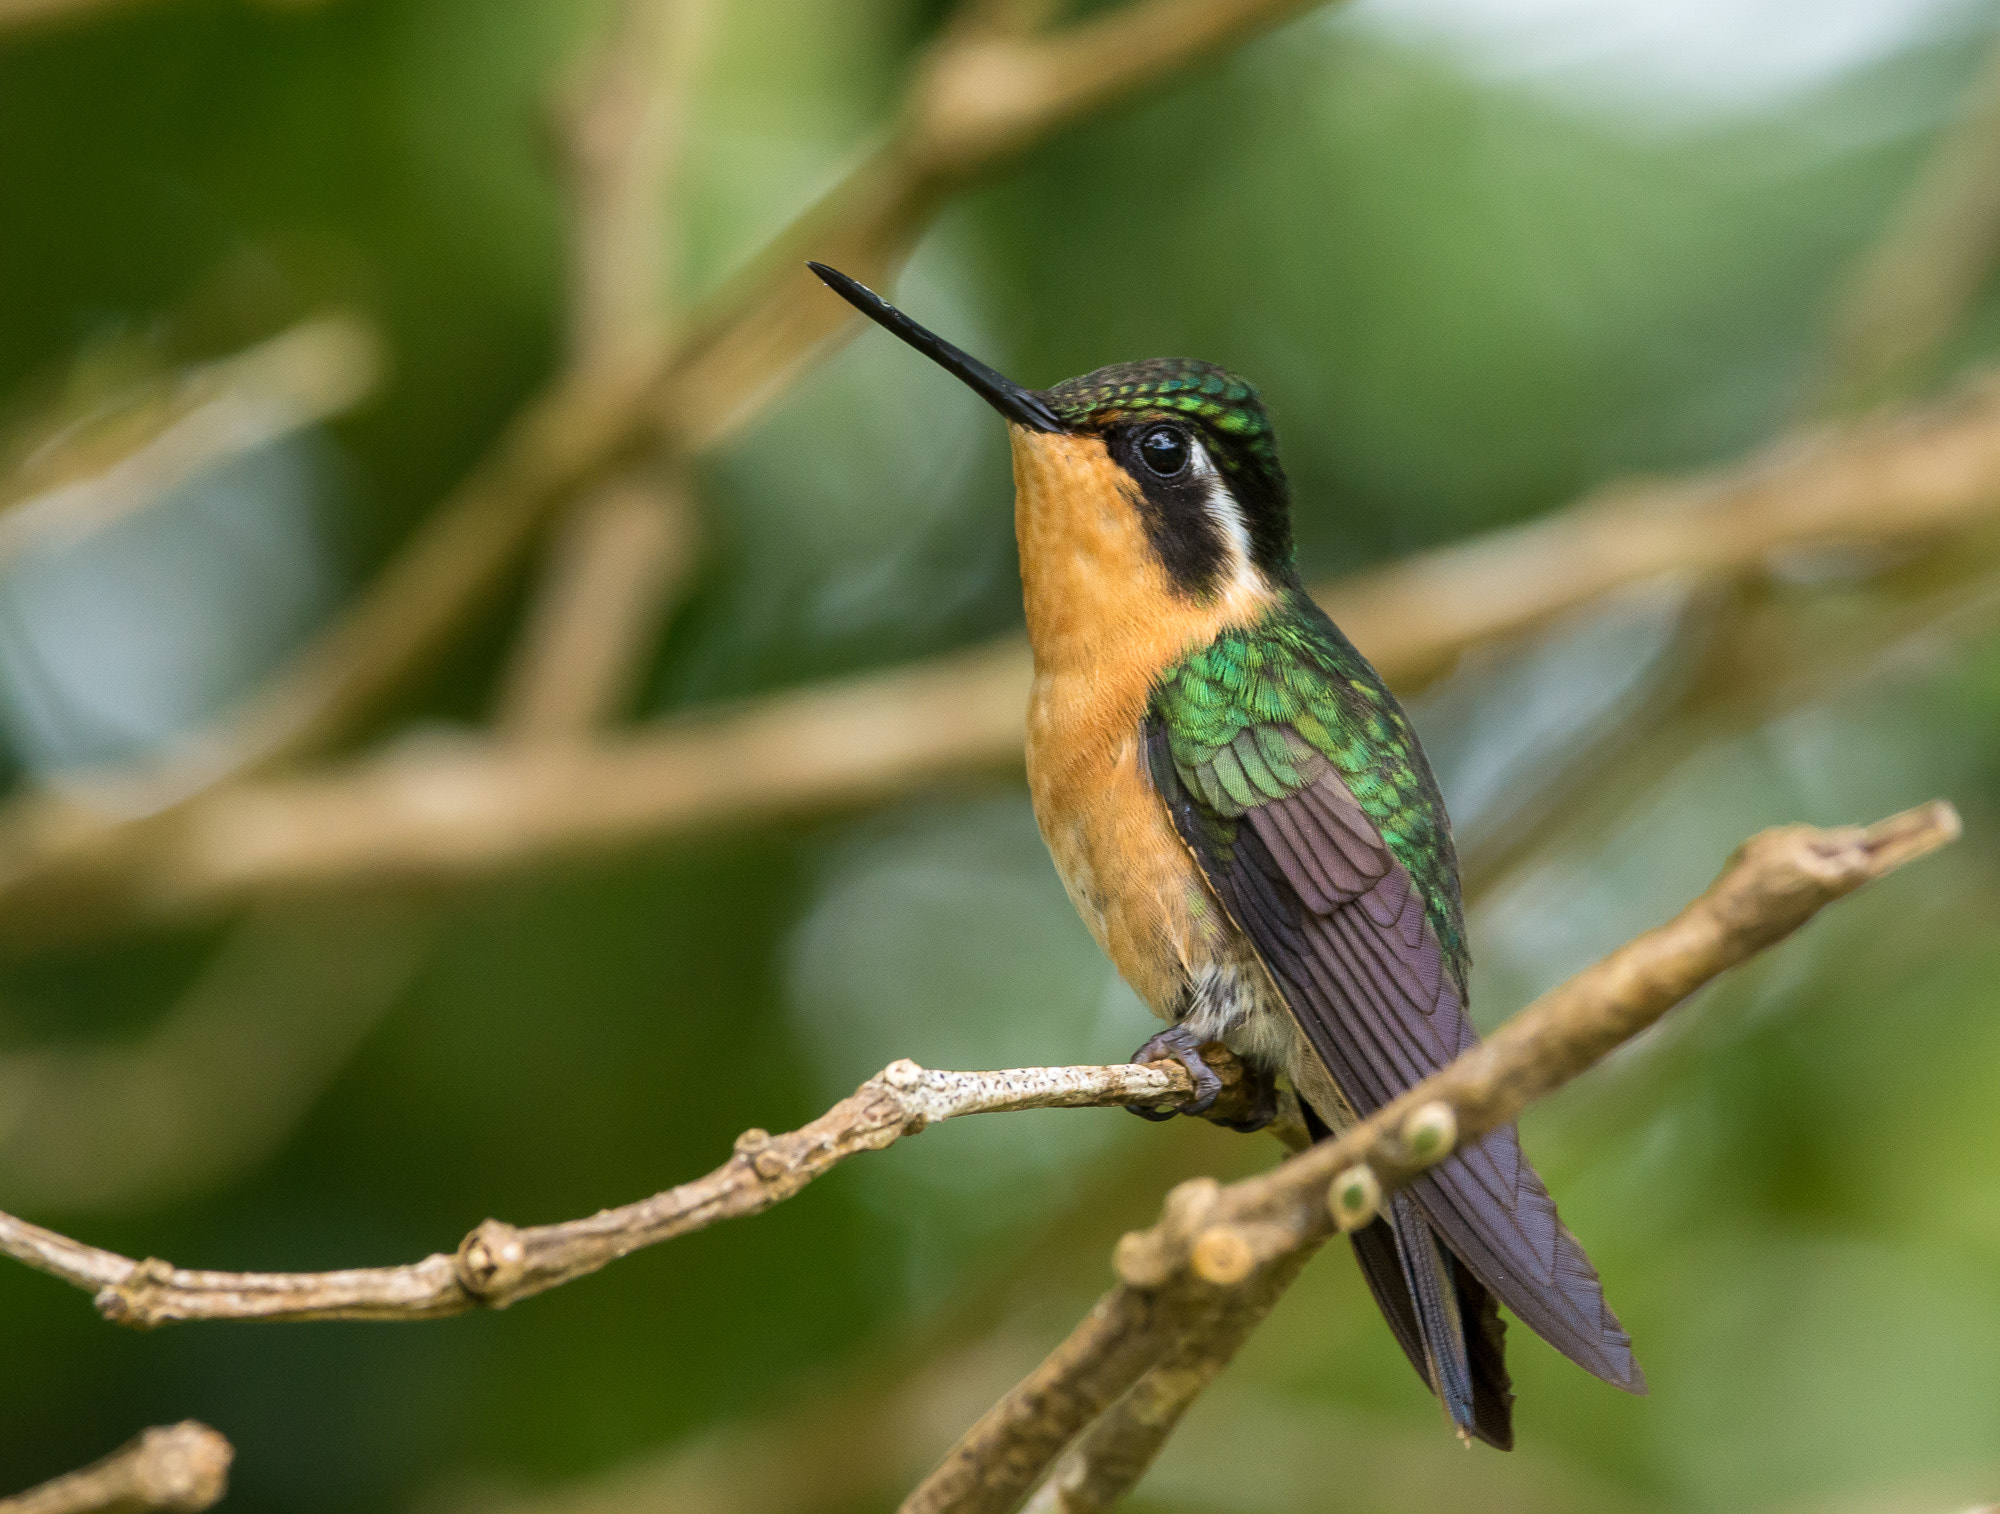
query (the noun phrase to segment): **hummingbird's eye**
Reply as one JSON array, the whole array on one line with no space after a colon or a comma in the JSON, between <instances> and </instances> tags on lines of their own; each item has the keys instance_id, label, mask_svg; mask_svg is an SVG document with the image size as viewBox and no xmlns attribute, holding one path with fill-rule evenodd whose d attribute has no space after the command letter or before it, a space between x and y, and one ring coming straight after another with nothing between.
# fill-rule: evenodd
<instances>
[{"instance_id":1,"label":"hummingbird's eye","mask_svg":"<svg viewBox=\"0 0 2000 1514\"><path fill-rule=\"evenodd\" d=\"M1151 472L1162 477L1170 477L1179 473L1187 466L1189 458L1189 442L1178 428L1167 425L1159 425L1148 430L1139 438L1137 450Z\"/></svg>"}]
</instances>

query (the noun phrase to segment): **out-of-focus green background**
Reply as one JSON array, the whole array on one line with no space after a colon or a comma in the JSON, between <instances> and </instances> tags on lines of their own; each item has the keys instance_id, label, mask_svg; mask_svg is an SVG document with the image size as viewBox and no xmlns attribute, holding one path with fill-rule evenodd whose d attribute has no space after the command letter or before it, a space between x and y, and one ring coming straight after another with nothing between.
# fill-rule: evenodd
<instances>
[{"instance_id":1,"label":"out-of-focus green background","mask_svg":"<svg viewBox=\"0 0 2000 1514\"><path fill-rule=\"evenodd\" d=\"M1052 141L950 206L896 286L916 313L1031 384L1147 354L1193 353L1251 375L1278 419L1308 574L1324 578L1555 509L1605 479L1731 460L1785 428L1810 401L1839 289L1975 86L2000 10L1973 0L1373 0L1308 17ZM1917 638L1767 719L1677 715L1602 753L1589 824L1542 804L1472 914L1482 1024L1678 906L1756 826L1867 819L1942 793L1966 813L1967 841L1850 903L1528 1118L1525 1137L1636 1341L1652 1396L1624 1398L1514 1330L1519 1452L1460 1451L1340 1255L1329 1251L1190 1419L1133 1506L1163 1511L1920 1511L2000 1496L2000 784L2000 639L1975 617ZM1015 777L935 785L874 809L761 825L420 895L407 891L13 956L0 967L0 1207L103 1245L194 1266L308 1268L415 1260L491 1214L526 1223L581 1215L706 1170L744 1127L797 1125L894 1056L962 1068L1122 1059L1150 1024L1071 915ZM229 355L330 307L375 323L388 375L358 409L238 453L101 531L37 540L0 564L0 728L13 784L160 750L254 686L370 577L559 360L567 254L546 102L600 13L556 0L138 1L0 36L0 406L28 438L176 366ZM778 1210L659 1248L506 1313L415 1325L106 1327L76 1291L0 1266L0 1491L85 1463L145 1425L199 1416L239 1447L230 1508L261 1514L884 1509L1106 1283L1108 1246L1180 1176L1268 1164L1272 1143L1088 1110L966 1120L847 1167ZM667 712L966 645L1019 624L1003 435L979 402L878 334L832 353L698 473L705 551L646 677L645 713ZM944 8L917 0L736 0L718 6L695 90L678 232L686 297L712 289L867 147ZM1660 696L1677 618L1704 613L1666 584L1482 657L1415 702L1469 854L1505 833L1571 747ZM433 740L482 720L523 598L517 585L394 720ZM64 1151L23 1112L58 1063L69 1088L134 1099ZM161 1049L159 1027L249 998L271 1047L215 1071L198 1033ZM1868 613L1866 569L1817 563L1767 587L1841 623ZM1934 387L1995 348L2000 306L1983 300L1917 383ZM205 1088L196 1118L163 1087Z\"/></svg>"}]
</instances>

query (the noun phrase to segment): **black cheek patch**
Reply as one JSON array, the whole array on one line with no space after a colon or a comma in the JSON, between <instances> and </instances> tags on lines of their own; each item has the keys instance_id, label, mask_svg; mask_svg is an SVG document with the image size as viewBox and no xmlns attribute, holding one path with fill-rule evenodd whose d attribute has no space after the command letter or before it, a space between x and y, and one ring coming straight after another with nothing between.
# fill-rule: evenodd
<instances>
[{"instance_id":1,"label":"black cheek patch","mask_svg":"<svg viewBox=\"0 0 2000 1514\"><path fill-rule=\"evenodd\" d=\"M1137 486L1141 518L1151 547L1176 587L1192 598L1203 599L1218 591L1230 569L1230 548L1222 528L1208 509L1208 482L1190 466L1173 478L1160 478L1137 457L1136 436L1129 434L1113 439L1111 454Z\"/></svg>"}]
</instances>

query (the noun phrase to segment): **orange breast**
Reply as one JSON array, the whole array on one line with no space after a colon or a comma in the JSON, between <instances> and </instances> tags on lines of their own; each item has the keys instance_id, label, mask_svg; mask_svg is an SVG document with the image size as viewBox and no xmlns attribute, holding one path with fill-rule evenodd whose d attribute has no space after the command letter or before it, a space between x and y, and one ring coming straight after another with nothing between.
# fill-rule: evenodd
<instances>
[{"instance_id":1,"label":"orange breast","mask_svg":"<svg viewBox=\"0 0 2000 1514\"><path fill-rule=\"evenodd\" d=\"M1158 1014L1169 1015L1191 970L1232 952L1226 923L1145 773L1140 727L1159 671L1227 627L1259 617L1271 602L1268 591L1238 587L1200 603L1175 588L1147 541L1136 486L1110 458L1101 440L1011 430L1017 499L1016 516L1028 627L1037 665L1028 718L1028 773L1038 823L1074 904L1121 974Z\"/></svg>"}]
</instances>

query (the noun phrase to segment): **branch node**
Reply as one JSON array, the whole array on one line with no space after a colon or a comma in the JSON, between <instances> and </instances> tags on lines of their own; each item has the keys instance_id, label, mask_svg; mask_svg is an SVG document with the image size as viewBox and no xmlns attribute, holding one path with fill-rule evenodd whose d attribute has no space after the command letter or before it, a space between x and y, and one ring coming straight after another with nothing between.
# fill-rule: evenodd
<instances>
[{"instance_id":1,"label":"branch node","mask_svg":"<svg viewBox=\"0 0 2000 1514\"><path fill-rule=\"evenodd\" d=\"M144 1496L159 1509L178 1511L205 1510L223 1497L234 1452L226 1438L207 1426L191 1420L172 1426L147 1429L140 1438L142 1474L135 1479Z\"/></svg>"},{"instance_id":2,"label":"branch node","mask_svg":"<svg viewBox=\"0 0 2000 1514\"><path fill-rule=\"evenodd\" d=\"M950 1074L935 1074L910 1058L901 1058L889 1064L856 1093L864 1093L873 1088L880 1094L863 1107L861 1118L885 1131L892 1130L903 1136L919 1134L940 1118L948 1118L952 1110L938 1108L939 1078L950 1079Z\"/></svg>"},{"instance_id":3,"label":"branch node","mask_svg":"<svg viewBox=\"0 0 2000 1514\"><path fill-rule=\"evenodd\" d=\"M174 1270L172 1264L161 1259L149 1257L140 1262L118 1283L107 1285L96 1293L93 1301L101 1317L110 1322L138 1329L150 1329L160 1322L154 1304L154 1294L169 1285Z\"/></svg>"},{"instance_id":4,"label":"branch node","mask_svg":"<svg viewBox=\"0 0 2000 1514\"><path fill-rule=\"evenodd\" d=\"M791 1166L775 1138L764 1129L752 1127L738 1136L733 1147L735 1157L747 1162L758 1179L767 1183L774 1182L785 1174Z\"/></svg>"},{"instance_id":5,"label":"branch node","mask_svg":"<svg viewBox=\"0 0 2000 1514\"><path fill-rule=\"evenodd\" d=\"M502 1300L520 1286L526 1275L526 1248L519 1229L507 1222L489 1218L467 1235L454 1258L454 1272L462 1288L473 1298L483 1303Z\"/></svg>"},{"instance_id":6,"label":"branch node","mask_svg":"<svg viewBox=\"0 0 2000 1514\"><path fill-rule=\"evenodd\" d=\"M887 1086L900 1092L906 1092L922 1086L926 1077L926 1070L913 1059L901 1058L887 1065L878 1076Z\"/></svg>"},{"instance_id":7,"label":"branch node","mask_svg":"<svg viewBox=\"0 0 2000 1514\"><path fill-rule=\"evenodd\" d=\"M1402 1126L1401 1138L1413 1161L1424 1167L1434 1165L1449 1155L1457 1144L1458 1129L1455 1111L1447 1102L1433 1101L1413 1110Z\"/></svg>"},{"instance_id":8,"label":"branch node","mask_svg":"<svg viewBox=\"0 0 2000 1514\"><path fill-rule=\"evenodd\" d=\"M1352 1233L1371 1223L1378 1213L1382 1196L1380 1182L1371 1167L1366 1164L1359 1164L1344 1171L1335 1178L1329 1188L1327 1198L1329 1210L1338 1228L1345 1233Z\"/></svg>"}]
</instances>

